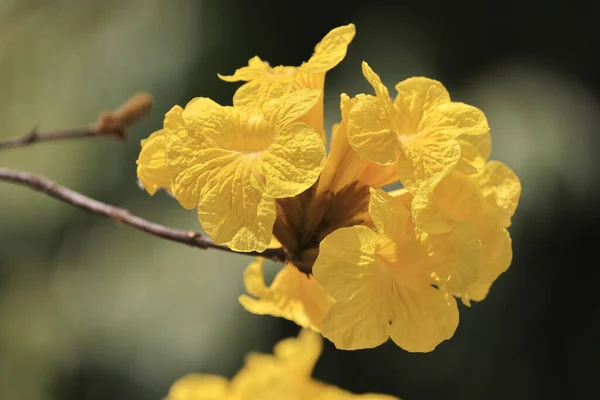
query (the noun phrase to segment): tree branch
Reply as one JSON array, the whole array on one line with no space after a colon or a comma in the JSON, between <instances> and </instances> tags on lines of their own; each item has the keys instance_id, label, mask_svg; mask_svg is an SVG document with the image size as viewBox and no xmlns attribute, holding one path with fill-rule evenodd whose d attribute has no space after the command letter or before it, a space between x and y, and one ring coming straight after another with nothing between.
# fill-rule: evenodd
<instances>
[{"instance_id":1,"label":"tree branch","mask_svg":"<svg viewBox=\"0 0 600 400\"><path fill-rule=\"evenodd\" d=\"M106 204L64 187L48 179L25 172L0 167L0 181L7 181L25 186L88 212L104 216L116 222L121 223L161 238L185 244L202 249L213 249L240 254L263 257L276 262L285 262L286 255L283 249L267 249L262 252L238 253L223 245L218 245L212 242L208 237L196 232L172 228L151 222L133 215L128 210Z\"/></svg>"},{"instance_id":2,"label":"tree branch","mask_svg":"<svg viewBox=\"0 0 600 400\"><path fill-rule=\"evenodd\" d=\"M83 128L50 132L39 133L35 128L32 131L25 135L4 141L0 141L0 150L4 150L27 146L39 142L60 140L65 139L110 136L114 136L120 139L124 139L124 134L115 131L111 132L103 132L99 131L95 128Z\"/></svg>"},{"instance_id":3,"label":"tree branch","mask_svg":"<svg viewBox=\"0 0 600 400\"><path fill-rule=\"evenodd\" d=\"M64 130L41 133L35 128L28 134L5 141L0 141L0 150L4 150L27 146L39 142L76 138L102 137L113 136L124 141L126 137L125 132L126 128L146 114L152 108L152 98L150 94L146 93L138 93L133 96L115 110L102 112L98 117L98 119L94 127Z\"/></svg>"}]
</instances>

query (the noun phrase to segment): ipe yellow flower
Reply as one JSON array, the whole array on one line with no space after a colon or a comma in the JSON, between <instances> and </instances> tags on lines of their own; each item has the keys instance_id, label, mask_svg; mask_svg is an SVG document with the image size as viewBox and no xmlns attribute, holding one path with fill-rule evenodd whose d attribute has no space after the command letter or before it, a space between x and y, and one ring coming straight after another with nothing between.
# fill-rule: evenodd
<instances>
[{"instance_id":1,"label":"ipe yellow flower","mask_svg":"<svg viewBox=\"0 0 600 400\"><path fill-rule=\"evenodd\" d=\"M246 81L236 92L232 107L221 106L206 98L195 98L184 109L175 106L166 116L163 128L144 141L138 162L138 178L150 194L164 187L187 209L197 208L199 221L213 241L237 251L260 251L273 246L282 247L287 262L268 287L264 280L261 257L249 265L243 277L247 293L239 301L251 313L279 316L322 334L344 350L375 347L389 338L407 351L428 352L453 335L459 320L455 296L468 305L471 300L483 300L496 278L508 268L512 259L511 240L508 231L522 189L516 175L500 162L490 161L491 139L487 120L479 108L452 101L442 83L423 77L410 78L395 85L398 95L393 99L375 72L363 62L363 74L375 90L375 95L340 96L341 121L332 128L329 155L325 155L323 120L323 90L325 74L343 59L356 30L352 24L334 29L315 47L314 55L299 67L271 67L256 56L224 81ZM243 381L252 388L263 381L250 374L254 379L229 381L208 376L196 381L203 387L219 387L224 396L240 396ZM388 194L378 189L399 180L405 188ZM319 385L302 383L308 390L312 396L324 396ZM281 396L281 392L260 390L260 397Z\"/></svg>"},{"instance_id":2,"label":"ipe yellow flower","mask_svg":"<svg viewBox=\"0 0 600 400\"><path fill-rule=\"evenodd\" d=\"M247 67L238 68L232 76L218 75L221 79L229 82L246 81L236 92L233 99L234 106L250 110L260 107L264 102L303 88L319 89L321 93L317 103L301 120L315 128L324 138L323 121L323 91L326 72L335 67L345 57L347 49L355 34L355 27L353 23L333 29L315 46L314 55L299 67L285 66L278 66L272 67L257 56L250 59Z\"/></svg>"},{"instance_id":3,"label":"ipe yellow flower","mask_svg":"<svg viewBox=\"0 0 600 400\"><path fill-rule=\"evenodd\" d=\"M276 214L275 199L297 195L309 187L317 180L325 161L325 149L320 137L309 125L296 121L313 107L321 93L317 90L304 89L266 103L257 111L249 113L236 107L221 106L207 98L197 98L188 103L181 115L181 124L185 127L167 135L166 162L171 178L171 191L183 207L191 209L197 207L199 219L204 229L216 243L225 244L235 251L263 251L272 240L272 229Z\"/></svg>"},{"instance_id":4,"label":"ipe yellow flower","mask_svg":"<svg viewBox=\"0 0 600 400\"><path fill-rule=\"evenodd\" d=\"M399 83L395 87L398 93L393 102L387 89L382 83L379 77L367 64L363 62L363 73L375 90L376 96L362 95L349 113L348 134L350 144L358 154L376 163L385 164L397 163L399 178L405 188L414 195L417 201L427 197L439 182L456 167L468 173L473 173L484 164L489 154L489 126L483 113L478 108L457 102L452 102L447 91L440 82L422 77L410 78Z\"/></svg>"},{"instance_id":5,"label":"ipe yellow flower","mask_svg":"<svg viewBox=\"0 0 600 400\"><path fill-rule=\"evenodd\" d=\"M230 381L223 377L214 375L190 374L173 383L166 400L316 400L343 400L347 399L378 400L393 400L397 397L380 394L369 394L357 395L334 386L323 383L312 378L312 372L322 350L322 340L318 334L307 330L302 330L297 338L288 338L281 341L275 346L273 355L254 353L248 355L244 366Z\"/></svg>"},{"instance_id":6,"label":"ipe yellow flower","mask_svg":"<svg viewBox=\"0 0 600 400\"><path fill-rule=\"evenodd\" d=\"M313 267L314 277L336 301L323 321L322 334L334 343L337 348L351 350L378 346L390 337L399 346L411 352L430 352L441 342L452 337L458 324L458 311L455 299L448 293L437 287L434 275L438 267L428 253L427 247L422 243L410 220L410 213L401 199L393 197L380 190L372 190L369 210L375 229L360 225L340 229L332 233L321 242L319 255Z\"/></svg>"},{"instance_id":7,"label":"ipe yellow flower","mask_svg":"<svg viewBox=\"0 0 600 400\"><path fill-rule=\"evenodd\" d=\"M139 181L143 187L150 195L154 195L158 189L164 189L169 190L170 186L170 179L169 170L167 169L165 155L166 137L169 132L175 132L183 127L180 123L183 109L179 106L175 106L166 114L163 125L163 129L157 131L153 133L147 138L141 141L141 151L137 161L137 174Z\"/></svg>"}]
</instances>

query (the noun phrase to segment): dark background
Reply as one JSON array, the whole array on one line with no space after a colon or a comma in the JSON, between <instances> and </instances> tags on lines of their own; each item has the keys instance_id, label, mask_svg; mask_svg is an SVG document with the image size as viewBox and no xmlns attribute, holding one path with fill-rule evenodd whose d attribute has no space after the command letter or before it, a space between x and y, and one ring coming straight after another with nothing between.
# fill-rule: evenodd
<instances>
[{"instance_id":1,"label":"dark background","mask_svg":"<svg viewBox=\"0 0 600 400\"><path fill-rule=\"evenodd\" d=\"M162 116L174 103L184 105L191 97L204 96L229 105L236 86L217 80L216 73L230 74L256 54L276 65L298 65L309 57L315 44L332 28L354 21L358 33L345 60L326 76L326 129L339 118L339 93L354 94L370 90L360 73L360 62L366 59L389 87L410 76L423 75L443 81L455 100L475 105L484 110L492 126L493 158L507 163L522 179L523 193L512 227L514 258L511 268L496 281L486 301L461 308L461 323L454 337L429 354L410 354L390 343L373 350L342 352L327 343L314 377L356 392L385 392L407 399L525 399L578 398L595 392L600 365L600 314L598 307L599 175L600 2L551 1L382 2L372 1L320 2L166 1L29 1L0 4L0 137L9 138L39 125L40 129L75 127L94 121L99 110L113 108L135 91L149 91L155 96L155 109L130 131L130 140L124 144L109 140L50 143L0 154L0 165L41 173L93 197L131 209L134 213L167 225L199 229L195 213L183 210L163 192L151 198L136 187L135 166L140 140L161 126ZM0 399L158 399L165 395L173 380L191 371L233 376L248 351L269 351L278 339L297 334L297 326L282 319L250 315L237 302L247 257L190 249L133 231L9 184L0 182Z\"/></svg>"}]
</instances>

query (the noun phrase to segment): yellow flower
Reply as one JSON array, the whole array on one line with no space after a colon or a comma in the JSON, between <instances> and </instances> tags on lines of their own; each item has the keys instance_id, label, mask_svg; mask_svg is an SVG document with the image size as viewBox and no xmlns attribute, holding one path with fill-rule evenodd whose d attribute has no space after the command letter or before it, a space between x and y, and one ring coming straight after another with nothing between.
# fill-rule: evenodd
<instances>
[{"instance_id":1,"label":"yellow flower","mask_svg":"<svg viewBox=\"0 0 600 400\"><path fill-rule=\"evenodd\" d=\"M193 374L182 378L174 383L170 390L166 400L282 400L337 400L352 399L375 400L393 400L397 397L378 394L370 394L356 395L336 387L311 379L312 371L322 351L322 340L319 335L307 330L302 330L297 338L290 338L282 340L275 346L273 355L254 353L248 355L244 366L229 383L225 378L212 375Z\"/></svg>"},{"instance_id":2,"label":"yellow flower","mask_svg":"<svg viewBox=\"0 0 600 400\"><path fill-rule=\"evenodd\" d=\"M182 206L189 209L198 207L198 216L203 228L217 244L226 244L235 251L263 251L272 240L272 229L276 214L275 199L297 195L309 187L316 181L325 161L325 149L319 135L309 126L296 120L313 107L320 94L317 90L299 90L264 104L259 111L251 114L234 107L223 107L209 99L201 98L194 99L185 107L180 122L185 128L167 134L166 158L171 180L171 191Z\"/></svg>"},{"instance_id":3,"label":"yellow flower","mask_svg":"<svg viewBox=\"0 0 600 400\"><path fill-rule=\"evenodd\" d=\"M166 136L169 132L175 132L183 127L179 123L183 109L179 106L175 106L166 114L162 129L153 133L147 138L141 141L141 151L137 161L137 175L140 182L144 188L150 195L154 195L158 189L170 189L170 179L169 172L166 166L165 154Z\"/></svg>"},{"instance_id":4,"label":"yellow flower","mask_svg":"<svg viewBox=\"0 0 600 400\"><path fill-rule=\"evenodd\" d=\"M317 103L301 120L312 126L324 138L323 121L323 91L326 72L335 67L345 57L347 49L355 34L355 27L353 23L333 29L316 46L313 56L299 67L283 66L270 67L268 63L256 56L250 59L247 67L238 68L232 76L217 75L222 79L229 82L246 81L236 92L233 99L234 106L250 110L258 108L265 102L296 90L307 88L318 89L322 92Z\"/></svg>"},{"instance_id":5,"label":"yellow flower","mask_svg":"<svg viewBox=\"0 0 600 400\"><path fill-rule=\"evenodd\" d=\"M264 259L260 258L248 266L244 275L244 280L247 292L257 299L244 295L240 296L240 302L246 310L255 314L263 315L267 314L288 319L303 327L319 332L324 317L333 303L333 299L328 295L313 277L299 271L297 267L291 264L287 264L277 274L269 288L266 286L262 269Z\"/></svg>"},{"instance_id":6,"label":"yellow flower","mask_svg":"<svg viewBox=\"0 0 600 400\"><path fill-rule=\"evenodd\" d=\"M436 267L410 222L410 212L404 207L402 199L393 197L380 190L372 190L369 210L375 229L364 226L356 226L340 229L332 233L321 242L319 255L313 267L314 277L336 301L323 321L322 333L340 349L351 350L378 346L390 337L399 346L410 352L430 352L441 342L452 337L458 324L458 311L456 302L451 295L433 286L437 283L433 277Z\"/></svg>"},{"instance_id":7,"label":"yellow flower","mask_svg":"<svg viewBox=\"0 0 600 400\"><path fill-rule=\"evenodd\" d=\"M474 173L481 168L489 156L489 128L486 118L479 109L459 102L451 102L448 92L440 82L422 77L410 78L396 84L397 96L393 102L387 89L382 83L378 75L373 72L367 63L363 63L363 73L376 92L376 96L362 95L349 113L348 134L350 145L362 156L376 163L385 164L397 163L399 177L404 187L415 196L417 201L428 197L438 183L456 167L467 173Z\"/></svg>"}]
</instances>

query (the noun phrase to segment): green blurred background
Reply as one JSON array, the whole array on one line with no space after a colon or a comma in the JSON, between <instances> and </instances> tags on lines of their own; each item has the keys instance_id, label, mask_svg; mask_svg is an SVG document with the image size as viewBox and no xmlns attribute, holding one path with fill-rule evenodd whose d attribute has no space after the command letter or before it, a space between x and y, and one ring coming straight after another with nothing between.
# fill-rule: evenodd
<instances>
[{"instance_id":1,"label":"green blurred background","mask_svg":"<svg viewBox=\"0 0 600 400\"><path fill-rule=\"evenodd\" d=\"M371 351L341 352L328 343L314 374L317 378L357 392L374 391L396 394L404 399L526 399L577 398L596 388L600 367L600 313L597 305L599 212L600 38L600 3L559 1L451 2L443 1L382 3L375 1L318 2L93 0L0 1L0 139L26 133L35 125L44 130L81 126L94 121L99 110L114 108L135 91L150 91L156 102L151 114L133 127L126 144L108 139L55 142L0 153L0 165L42 174L92 197L127 208L141 216L170 226L199 229L195 213L181 208L163 192L151 198L136 186L135 166L140 140L161 126L163 114L174 104L184 105L191 97L204 96L229 105L236 86L217 80L216 72L231 73L256 54L274 64L298 65L310 56L313 47L331 28L354 21L358 32L345 61L326 76L326 128L339 119L339 94L369 91L360 71L360 62L366 59L390 87L409 76L424 75L444 81L454 99L476 105L487 114L493 131L493 157L507 163L521 178L524 192L512 228L514 259L511 268L495 283L486 301L461 310L461 323L454 337L430 354L409 354L389 343ZM194 249L161 240L83 212L26 189L0 182L0 399L160 399L177 377L193 371L233 376L250 350L269 351L278 339L297 334L297 327L288 321L246 313L237 302L248 257Z\"/></svg>"}]
</instances>

